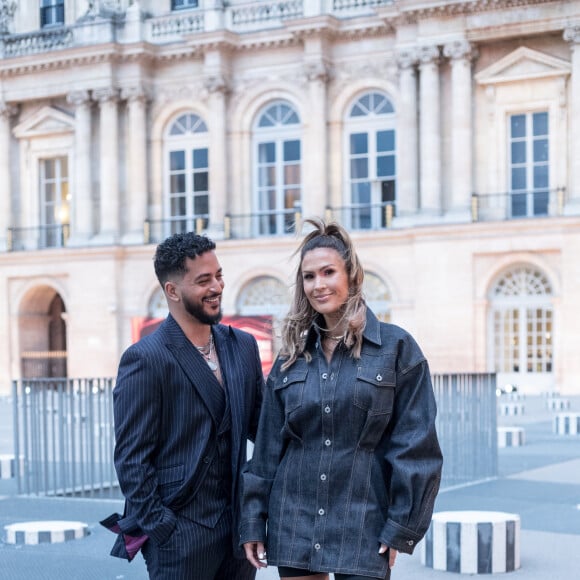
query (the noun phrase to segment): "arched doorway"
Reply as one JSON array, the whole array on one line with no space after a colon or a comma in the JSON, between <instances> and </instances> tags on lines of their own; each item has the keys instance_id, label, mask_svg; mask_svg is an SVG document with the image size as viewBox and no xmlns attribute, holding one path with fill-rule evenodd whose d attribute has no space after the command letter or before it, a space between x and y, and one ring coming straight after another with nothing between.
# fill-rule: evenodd
<instances>
[{"instance_id":1,"label":"arched doorway","mask_svg":"<svg viewBox=\"0 0 580 580\"><path fill-rule=\"evenodd\" d=\"M52 287L44 285L30 290L25 296L22 302L19 314L19 322L21 373L22 378L44 378L67 377L67 371L66 307L63 300L59 293Z\"/></svg>"},{"instance_id":2,"label":"arched doorway","mask_svg":"<svg viewBox=\"0 0 580 580\"><path fill-rule=\"evenodd\" d=\"M490 369L496 372L499 386L509 383L518 385L520 389L529 392L535 392L553 389L553 344L554 340L552 286L547 276L535 266L521 265L512 268L502 273L492 286L489 293L490 305L490 328L489 337Z\"/></svg>"}]
</instances>

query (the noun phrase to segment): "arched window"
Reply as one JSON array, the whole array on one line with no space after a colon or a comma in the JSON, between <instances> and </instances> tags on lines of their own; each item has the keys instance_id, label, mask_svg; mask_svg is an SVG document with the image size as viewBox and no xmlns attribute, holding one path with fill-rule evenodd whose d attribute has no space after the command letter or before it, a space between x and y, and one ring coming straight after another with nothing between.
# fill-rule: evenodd
<instances>
[{"instance_id":1,"label":"arched window","mask_svg":"<svg viewBox=\"0 0 580 580\"><path fill-rule=\"evenodd\" d=\"M523 375L552 373L553 353L553 319L552 288L547 276L534 266L518 266L504 273L491 288L490 296L492 321L493 361L493 370L498 373L506 373L504 380L516 382L524 380Z\"/></svg>"},{"instance_id":2,"label":"arched window","mask_svg":"<svg viewBox=\"0 0 580 580\"><path fill-rule=\"evenodd\" d=\"M295 213L301 209L301 165L302 155L300 118L291 104L285 101L277 101L266 106L258 116L253 130L254 170L254 200L257 216L254 226L256 235L278 235L294 232Z\"/></svg>"},{"instance_id":3,"label":"arched window","mask_svg":"<svg viewBox=\"0 0 580 580\"><path fill-rule=\"evenodd\" d=\"M188 231L197 231L207 228L209 216L209 141L207 125L199 116L193 113L184 113L172 122L165 137L166 163L166 190L164 210L165 215L163 237L176 233Z\"/></svg>"},{"instance_id":4,"label":"arched window","mask_svg":"<svg viewBox=\"0 0 580 580\"><path fill-rule=\"evenodd\" d=\"M394 108L387 96L379 92L369 92L360 97L350 108L345 124L346 148L345 158L348 164L345 173L348 179L345 195L347 207L341 220L352 229L380 229L386 226L387 206L391 206L394 216L396 205L396 144Z\"/></svg>"},{"instance_id":5,"label":"arched window","mask_svg":"<svg viewBox=\"0 0 580 580\"><path fill-rule=\"evenodd\" d=\"M369 307L374 313L378 319L384 322L390 322L390 312L391 296L388 287L378 275L367 271L365 274L363 286L363 294L366 302Z\"/></svg>"}]
</instances>

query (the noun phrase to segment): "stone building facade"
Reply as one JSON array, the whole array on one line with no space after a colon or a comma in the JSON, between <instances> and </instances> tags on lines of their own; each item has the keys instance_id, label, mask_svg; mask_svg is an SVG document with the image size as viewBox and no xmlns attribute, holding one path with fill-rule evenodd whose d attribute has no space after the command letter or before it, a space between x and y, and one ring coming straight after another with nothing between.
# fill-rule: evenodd
<instances>
[{"instance_id":1,"label":"stone building facade","mask_svg":"<svg viewBox=\"0 0 580 580\"><path fill-rule=\"evenodd\" d=\"M9 394L11 379L39 375L81 377L114 376L121 351L132 341L132 326L145 317L163 316L165 308L151 265L155 244L171 232L195 229L216 239L226 278L224 314L284 316L295 264L292 256L303 217L332 216L351 230L367 272L365 291L369 302L380 317L405 327L418 338L435 372L498 372L500 382L516 383L525 392L580 393L580 358L577 353L580 288L580 3L576 0L136 0L0 0L0 305L0 394Z\"/></svg>"}]
</instances>

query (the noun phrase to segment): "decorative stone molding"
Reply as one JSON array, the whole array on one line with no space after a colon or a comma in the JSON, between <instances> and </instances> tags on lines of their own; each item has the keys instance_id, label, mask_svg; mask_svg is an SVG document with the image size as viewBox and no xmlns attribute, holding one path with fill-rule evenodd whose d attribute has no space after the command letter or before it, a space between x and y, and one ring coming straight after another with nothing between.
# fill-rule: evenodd
<instances>
[{"instance_id":1,"label":"decorative stone molding","mask_svg":"<svg viewBox=\"0 0 580 580\"><path fill-rule=\"evenodd\" d=\"M0 0L0 35L6 34L10 34L10 28L17 6L17 2L14 0Z\"/></svg>"},{"instance_id":2,"label":"decorative stone molding","mask_svg":"<svg viewBox=\"0 0 580 580\"><path fill-rule=\"evenodd\" d=\"M137 102L146 103L150 98L148 91L144 87L140 86L135 86L131 87L126 87L121 89L121 99L126 100L130 102Z\"/></svg>"},{"instance_id":3,"label":"decorative stone molding","mask_svg":"<svg viewBox=\"0 0 580 580\"><path fill-rule=\"evenodd\" d=\"M111 87L97 89L93 91L93 98L101 104L108 102L117 102L119 99L119 89Z\"/></svg>"},{"instance_id":4,"label":"decorative stone molding","mask_svg":"<svg viewBox=\"0 0 580 580\"><path fill-rule=\"evenodd\" d=\"M563 34L563 39L568 42L575 44L575 45L580 43L580 25L576 25L565 28Z\"/></svg>"},{"instance_id":5,"label":"decorative stone molding","mask_svg":"<svg viewBox=\"0 0 580 580\"><path fill-rule=\"evenodd\" d=\"M0 101L0 118L8 119L14 116L18 113L19 107L16 105L11 104L4 101Z\"/></svg>"},{"instance_id":6,"label":"decorative stone molding","mask_svg":"<svg viewBox=\"0 0 580 580\"><path fill-rule=\"evenodd\" d=\"M317 81L326 84L331 78L331 71L330 67L327 62L321 61L314 61L312 62L308 62L304 64L304 71L306 78L309 82Z\"/></svg>"},{"instance_id":7,"label":"decorative stone molding","mask_svg":"<svg viewBox=\"0 0 580 580\"><path fill-rule=\"evenodd\" d=\"M426 45L418 47L418 57L420 65L434 64L438 64L440 59L440 50L438 46L432 45Z\"/></svg>"},{"instance_id":8,"label":"decorative stone molding","mask_svg":"<svg viewBox=\"0 0 580 580\"><path fill-rule=\"evenodd\" d=\"M78 90L72 92L67 95L67 102L77 107L85 106L89 106L91 100L89 91L85 90Z\"/></svg>"},{"instance_id":9,"label":"decorative stone molding","mask_svg":"<svg viewBox=\"0 0 580 580\"><path fill-rule=\"evenodd\" d=\"M220 73L215 74L207 75L204 80L204 87L208 93L219 93L226 94L230 92L230 83L228 78L224 74Z\"/></svg>"},{"instance_id":10,"label":"decorative stone molding","mask_svg":"<svg viewBox=\"0 0 580 580\"><path fill-rule=\"evenodd\" d=\"M399 69L403 70L411 68L416 66L418 62L419 58L418 53L416 47L409 47L407 48L402 48L397 50L396 57L397 64Z\"/></svg>"},{"instance_id":11,"label":"decorative stone molding","mask_svg":"<svg viewBox=\"0 0 580 580\"><path fill-rule=\"evenodd\" d=\"M470 43L467 40L461 39L446 43L443 48L443 56L452 60L462 60L471 61L477 57L477 49Z\"/></svg>"}]
</instances>

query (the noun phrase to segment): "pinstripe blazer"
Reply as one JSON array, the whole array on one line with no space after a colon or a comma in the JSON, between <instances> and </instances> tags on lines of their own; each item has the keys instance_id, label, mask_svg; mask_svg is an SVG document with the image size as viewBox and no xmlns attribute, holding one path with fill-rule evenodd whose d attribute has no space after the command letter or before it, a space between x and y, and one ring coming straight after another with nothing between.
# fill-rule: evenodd
<instances>
[{"instance_id":1,"label":"pinstripe blazer","mask_svg":"<svg viewBox=\"0 0 580 580\"><path fill-rule=\"evenodd\" d=\"M129 347L122 356L114 392L114 417L116 441L114 459L121 489L126 499L125 520L136 523L157 544L166 541L175 527L176 513L191 501L204 501L197 492L217 447L217 428L222 418L218 414L221 387L201 355L186 337L174 318L170 314L155 332ZM231 464L233 476L232 501L234 508L234 526L238 520L238 474L246 459L246 440L254 437L260 408L263 379L257 344L252 335L222 324L213 326L214 339L220 363L223 380L230 402L232 451Z\"/></svg>"}]
</instances>

